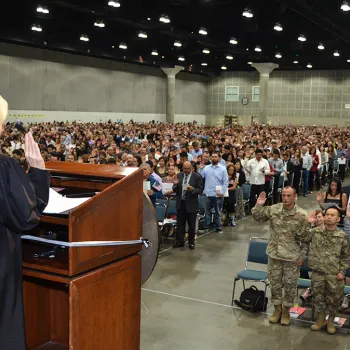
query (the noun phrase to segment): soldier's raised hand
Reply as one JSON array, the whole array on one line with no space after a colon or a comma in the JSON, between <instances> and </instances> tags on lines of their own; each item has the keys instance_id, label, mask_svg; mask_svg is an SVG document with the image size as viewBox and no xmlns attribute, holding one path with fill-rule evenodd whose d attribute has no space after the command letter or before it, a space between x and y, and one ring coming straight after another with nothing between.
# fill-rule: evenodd
<instances>
[{"instance_id":1,"label":"soldier's raised hand","mask_svg":"<svg viewBox=\"0 0 350 350\"><path fill-rule=\"evenodd\" d=\"M264 192L262 192L259 196L256 203L258 205L264 205L266 201L266 193Z\"/></svg>"},{"instance_id":2,"label":"soldier's raised hand","mask_svg":"<svg viewBox=\"0 0 350 350\"><path fill-rule=\"evenodd\" d=\"M317 201L320 202L321 202L322 198L322 196L321 192L317 192Z\"/></svg>"},{"instance_id":3,"label":"soldier's raised hand","mask_svg":"<svg viewBox=\"0 0 350 350\"><path fill-rule=\"evenodd\" d=\"M316 220L316 211L311 211L309 214L308 219L307 219L310 224L311 222L311 224L315 222Z\"/></svg>"}]
</instances>

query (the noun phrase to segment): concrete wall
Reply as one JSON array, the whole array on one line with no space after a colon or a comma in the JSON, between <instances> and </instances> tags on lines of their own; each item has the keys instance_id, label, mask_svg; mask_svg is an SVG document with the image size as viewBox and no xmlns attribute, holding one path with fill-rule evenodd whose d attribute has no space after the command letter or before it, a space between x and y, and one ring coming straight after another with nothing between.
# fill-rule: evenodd
<instances>
[{"instance_id":1,"label":"concrete wall","mask_svg":"<svg viewBox=\"0 0 350 350\"><path fill-rule=\"evenodd\" d=\"M350 109L344 107L350 103L350 70L340 71L318 71L308 70L306 71L275 71L271 74L269 88L268 121L274 124L302 124L347 125L350 121ZM252 86L259 86L259 73L255 72L227 72L208 83L207 116L207 121L215 124L223 115L243 115L242 124L246 123L250 116L258 114L258 102L252 102ZM225 102L225 86L240 86L240 102ZM247 106L243 106L241 101L246 96L250 101Z\"/></svg>"},{"instance_id":2,"label":"concrete wall","mask_svg":"<svg viewBox=\"0 0 350 350\"><path fill-rule=\"evenodd\" d=\"M22 115L23 120L32 121L45 120L74 120L79 119L89 121L116 119L122 119L126 121L132 118L136 121L165 120L166 106L166 76L160 69L66 54L5 44L0 44L0 93L8 100L11 111L10 118L15 118ZM206 80L201 77L182 72L178 74L176 93L176 121L185 121L197 119L201 122L205 121L206 101Z\"/></svg>"}]
</instances>

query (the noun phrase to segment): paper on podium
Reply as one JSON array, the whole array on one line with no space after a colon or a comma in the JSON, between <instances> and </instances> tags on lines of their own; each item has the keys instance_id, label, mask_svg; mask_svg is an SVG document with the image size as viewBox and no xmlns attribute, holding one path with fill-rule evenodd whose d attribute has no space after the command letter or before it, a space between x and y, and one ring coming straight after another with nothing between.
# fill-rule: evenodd
<instances>
[{"instance_id":1,"label":"paper on podium","mask_svg":"<svg viewBox=\"0 0 350 350\"><path fill-rule=\"evenodd\" d=\"M86 201L90 199L92 197L82 198L68 198L61 195L51 188L50 187L49 196L49 202L43 213L46 214L60 214L75 208L82 204Z\"/></svg>"}]
</instances>

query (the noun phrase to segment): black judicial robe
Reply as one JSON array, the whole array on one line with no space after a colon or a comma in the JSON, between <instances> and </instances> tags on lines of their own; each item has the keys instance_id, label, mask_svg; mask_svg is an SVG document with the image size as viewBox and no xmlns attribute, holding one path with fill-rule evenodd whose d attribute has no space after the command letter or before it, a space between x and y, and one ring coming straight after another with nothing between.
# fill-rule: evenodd
<instances>
[{"instance_id":1,"label":"black judicial robe","mask_svg":"<svg viewBox=\"0 0 350 350\"><path fill-rule=\"evenodd\" d=\"M4 155L0 155L0 350L26 350L25 335L22 287L22 269L21 238L20 233L30 229L38 225L40 219L40 215L47 205L49 196L49 175L46 171L33 168L26 174L24 170L16 160Z\"/></svg>"}]
</instances>

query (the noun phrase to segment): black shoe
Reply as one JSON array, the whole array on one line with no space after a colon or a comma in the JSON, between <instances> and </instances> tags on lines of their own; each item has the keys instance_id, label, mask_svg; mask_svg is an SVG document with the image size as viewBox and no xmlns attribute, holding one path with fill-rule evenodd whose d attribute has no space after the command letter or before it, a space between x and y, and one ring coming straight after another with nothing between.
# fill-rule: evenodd
<instances>
[{"instance_id":1,"label":"black shoe","mask_svg":"<svg viewBox=\"0 0 350 350\"><path fill-rule=\"evenodd\" d=\"M189 245L188 245L190 250L195 250L195 244L193 243L189 243Z\"/></svg>"},{"instance_id":2,"label":"black shoe","mask_svg":"<svg viewBox=\"0 0 350 350\"><path fill-rule=\"evenodd\" d=\"M175 248L179 248L184 247L185 244L183 243L178 242L176 243L171 247Z\"/></svg>"}]
</instances>

